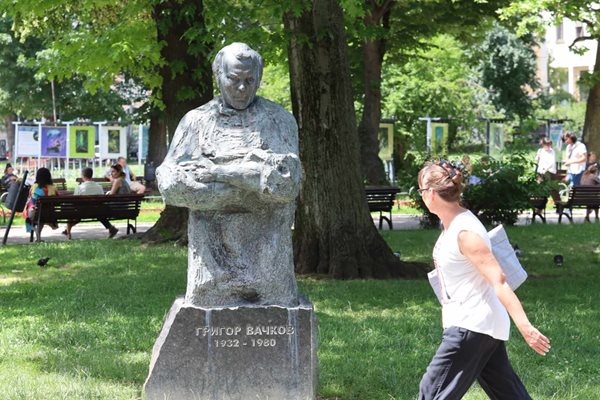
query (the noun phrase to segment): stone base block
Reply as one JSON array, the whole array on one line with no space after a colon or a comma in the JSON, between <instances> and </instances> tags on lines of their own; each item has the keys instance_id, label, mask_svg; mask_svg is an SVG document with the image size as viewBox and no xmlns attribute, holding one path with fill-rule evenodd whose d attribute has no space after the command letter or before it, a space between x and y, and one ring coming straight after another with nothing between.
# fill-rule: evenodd
<instances>
[{"instance_id":1,"label":"stone base block","mask_svg":"<svg viewBox=\"0 0 600 400\"><path fill-rule=\"evenodd\" d=\"M317 376L317 325L313 306L307 301L302 299L297 307L268 306L203 308L185 304L183 298L178 298L169 312L153 349L149 375L144 386L144 395L147 400L313 400L316 396Z\"/></svg>"}]
</instances>

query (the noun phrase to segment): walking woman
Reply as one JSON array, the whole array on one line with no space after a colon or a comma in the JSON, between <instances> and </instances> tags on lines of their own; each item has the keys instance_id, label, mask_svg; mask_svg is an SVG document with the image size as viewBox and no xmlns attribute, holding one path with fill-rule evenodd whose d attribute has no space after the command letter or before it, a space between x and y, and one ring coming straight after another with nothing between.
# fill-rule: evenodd
<instances>
[{"instance_id":1,"label":"walking woman","mask_svg":"<svg viewBox=\"0 0 600 400\"><path fill-rule=\"evenodd\" d=\"M421 381L419 400L459 400L476 379L490 398L496 400L518 400L531 399L526 389L512 368L504 344L509 339L510 323L509 314L522 336L531 348L541 355L545 355L550 349L549 340L530 323L520 301L507 284L501 268L491 252L491 244L485 228L474 214L462 207L459 202L463 186L461 173L447 162L427 163L418 176L419 191L427 208L439 217L443 225L443 230L437 241L433 251L433 259L440 279L443 302L442 312L443 338Z\"/></svg>"}]
</instances>

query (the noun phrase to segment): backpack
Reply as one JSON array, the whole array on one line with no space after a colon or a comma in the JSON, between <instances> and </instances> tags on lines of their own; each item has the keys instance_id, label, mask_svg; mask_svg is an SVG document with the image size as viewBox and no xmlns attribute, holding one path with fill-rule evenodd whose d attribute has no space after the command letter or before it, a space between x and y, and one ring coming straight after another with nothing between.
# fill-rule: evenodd
<instances>
[{"instance_id":1,"label":"backpack","mask_svg":"<svg viewBox=\"0 0 600 400\"><path fill-rule=\"evenodd\" d=\"M23 212L29 195L30 186L25 184L21 182L13 182L8 188L8 193L5 199L5 204L8 208L12 210L13 206L15 212Z\"/></svg>"}]
</instances>

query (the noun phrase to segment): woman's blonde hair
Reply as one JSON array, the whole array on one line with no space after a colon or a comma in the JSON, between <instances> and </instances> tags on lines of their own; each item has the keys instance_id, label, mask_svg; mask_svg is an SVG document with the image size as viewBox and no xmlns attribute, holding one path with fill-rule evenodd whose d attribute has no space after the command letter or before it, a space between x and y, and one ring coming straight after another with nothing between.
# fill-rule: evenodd
<instances>
[{"instance_id":1,"label":"woman's blonde hair","mask_svg":"<svg viewBox=\"0 0 600 400\"><path fill-rule=\"evenodd\" d=\"M442 199L450 202L459 201L464 187L462 182L463 178L462 172L448 161L444 160L437 162L427 162L418 175L418 182L420 187L424 189L431 189L437 192Z\"/></svg>"}]
</instances>

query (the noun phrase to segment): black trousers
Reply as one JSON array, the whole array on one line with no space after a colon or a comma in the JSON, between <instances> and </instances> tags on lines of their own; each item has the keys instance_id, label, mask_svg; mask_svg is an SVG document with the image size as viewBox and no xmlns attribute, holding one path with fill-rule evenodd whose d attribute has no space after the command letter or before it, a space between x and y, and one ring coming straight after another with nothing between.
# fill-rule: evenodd
<instances>
[{"instance_id":1,"label":"black trousers","mask_svg":"<svg viewBox=\"0 0 600 400\"><path fill-rule=\"evenodd\" d=\"M107 229L113 228L112 227L112 223L111 225L107 218L98 218L97 220Z\"/></svg>"},{"instance_id":2,"label":"black trousers","mask_svg":"<svg viewBox=\"0 0 600 400\"><path fill-rule=\"evenodd\" d=\"M420 384L419 400L458 400L462 398L476 379L491 400L531 400L529 394L510 364L504 342L484 334L473 332L463 328L451 327L444 330L442 342L427 369Z\"/></svg>"}]
</instances>

